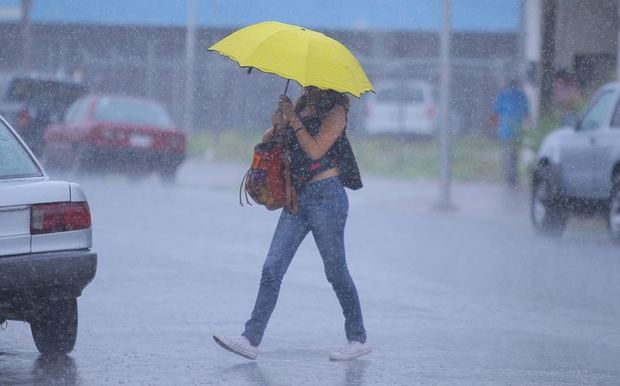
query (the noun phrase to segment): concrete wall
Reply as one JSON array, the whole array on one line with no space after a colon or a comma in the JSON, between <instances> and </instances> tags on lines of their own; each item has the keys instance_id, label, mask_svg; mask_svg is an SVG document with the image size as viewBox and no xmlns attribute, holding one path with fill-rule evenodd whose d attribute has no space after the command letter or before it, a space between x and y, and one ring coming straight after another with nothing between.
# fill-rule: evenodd
<instances>
[{"instance_id":1,"label":"concrete wall","mask_svg":"<svg viewBox=\"0 0 620 386\"><path fill-rule=\"evenodd\" d=\"M618 30L617 1L609 0L596 0L592 1L576 0L564 0L559 2L556 29L556 66L570 68L574 66L574 54L587 54L608 53L616 56Z\"/></svg>"},{"instance_id":2,"label":"concrete wall","mask_svg":"<svg viewBox=\"0 0 620 386\"><path fill-rule=\"evenodd\" d=\"M522 42L522 57L524 61L524 66L523 71L525 76L524 89L530 102L532 123L537 126L539 118L539 106L538 102L540 95L540 76L539 71L541 60L542 18L541 12L542 4L542 0L523 0L521 12L522 16L521 36Z\"/></svg>"},{"instance_id":3,"label":"concrete wall","mask_svg":"<svg viewBox=\"0 0 620 386\"><path fill-rule=\"evenodd\" d=\"M532 105L549 106L553 78L558 70L564 70L575 74L580 84L584 89L586 97L602 84L617 79L620 72L619 49L619 0L522 0L522 15L523 56L531 95L539 102Z\"/></svg>"}]
</instances>

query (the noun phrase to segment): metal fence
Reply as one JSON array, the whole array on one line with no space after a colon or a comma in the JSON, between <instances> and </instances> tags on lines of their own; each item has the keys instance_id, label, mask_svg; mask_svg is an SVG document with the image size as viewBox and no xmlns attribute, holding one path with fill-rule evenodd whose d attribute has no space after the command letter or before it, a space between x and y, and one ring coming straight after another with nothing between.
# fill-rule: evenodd
<instances>
[{"instance_id":1,"label":"metal fence","mask_svg":"<svg viewBox=\"0 0 620 386\"><path fill-rule=\"evenodd\" d=\"M205 55L199 55L195 66L194 105L194 129L217 131L230 129L263 128L269 125L270 114L275 105L278 95L284 91L285 80L273 75L253 71L250 75L231 61L210 53ZM94 92L131 94L157 99L166 104L177 122L181 123L184 112L184 85L185 69L182 57L176 57L171 60L159 60L150 54L146 61L135 58L113 54L105 58L91 57L82 53L85 81ZM451 116L456 120L454 130L461 133L485 130L497 89L512 75L512 61L505 59L456 59L452 59ZM406 80L424 80L434 85L438 84L438 59L428 59L360 58L372 82L390 79ZM359 99L353 98L350 119L351 129L363 129L363 111L364 97ZM295 85L289 89L289 96L293 97L298 94L299 87Z\"/></svg>"},{"instance_id":2,"label":"metal fence","mask_svg":"<svg viewBox=\"0 0 620 386\"><path fill-rule=\"evenodd\" d=\"M84 74L83 80L93 92L126 94L149 97L163 102L178 123L182 125L185 109L184 94L185 80L184 29L163 29L73 26L54 27L41 26L35 35L33 64L36 71L47 73L70 73L78 68ZM277 76L253 71L251 75L231 61L206 50L211 43L224 36L228 31L205 31L201 33L195 56L193 127L187 129L219 131L230 129L254 129L268 126L277 97L284 89L285 81ZM486 40L477 35L464 38L455 37L456 47L455 54L479 57L475 59L457 57L452 59L451 116L456 117L456 125L460 132L485 130L495 94L502 83L515 71L514 37L491 37ZM386 40L393 46L398 42L420 46L412 52L428 56L423 58L407 58L384 55L396 51L371 49L368 56L357 53L372 82L388 79L410 80L421 79L437 86L439 77L438 58L431 58L435 38L426 34L411 35ZM363 112L364 96L360 99L353 98L350 118L351 134L363 132ZM9 47L17 35L16 27L4 25L1 39ZM17 53L14 47L0 53L0 67L13 67L10 51ZM349 39L348 45L353 47L362 42L355 33L350 36L344 34L341 39ZM293 86L288 93L294 97L298 92L298 87ZM372 47L378 46L383 40L371 39Z\"/></svg>"}]
</instances>

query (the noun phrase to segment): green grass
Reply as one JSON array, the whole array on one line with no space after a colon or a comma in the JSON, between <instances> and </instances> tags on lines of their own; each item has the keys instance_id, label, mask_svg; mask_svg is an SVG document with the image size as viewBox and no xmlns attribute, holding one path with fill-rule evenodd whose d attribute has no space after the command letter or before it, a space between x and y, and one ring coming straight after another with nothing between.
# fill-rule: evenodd
<instances>
[{"instance_id":1,"label":"green grass","mask_svg":"<svg viewBox=\"0 0 620 386\"><path fill-rule=\"evenodd\" d=\"M374 138L367 140L354 141L354 147L360 167L363 171L379 175L409 180L431 180L439 178L440 168L440 146L436 140L411 140L405 141L394 138ZM501 173L501 164L499 146L488 139L477 137L452 138L452 174L455 179L461 181L498 181Z\"/></svg>"},{"instance_id":2,"label":"green grass","mask_svg":"<svg viewBox=\"0 0 620 386\"><path fill-rule=\"evenodd\" d=\"M362 173L407 180L434 180L439 178L440 163L439 144L436 140L425 139L413 140L387 136L374 138L352 138L353 147ZM489 138L473 137L456 137L452 139L453 158L452 163L452 175L456 181L496 182L501 180L501 153L499 145ZM192 134L188 142L190 156L207 158L214 161L243 162L250 164L253 146L260 140L261 132L229 130L220 133L200 132Z\"/></svg>"},{"instance_id":3,"label":"green grass","mask_svg":"<svg viewBox=\"0 0 620 386\"><path fill-rule=\"evenodd\" d=\"M218 161L235 161L250 162L254 145L259 142L262 132L258 131L256 132L230 130L217 133L205 132L207 131L192 133L188 139L188 152L191 157L206 157Z\"/></svg>"}]
</instances>

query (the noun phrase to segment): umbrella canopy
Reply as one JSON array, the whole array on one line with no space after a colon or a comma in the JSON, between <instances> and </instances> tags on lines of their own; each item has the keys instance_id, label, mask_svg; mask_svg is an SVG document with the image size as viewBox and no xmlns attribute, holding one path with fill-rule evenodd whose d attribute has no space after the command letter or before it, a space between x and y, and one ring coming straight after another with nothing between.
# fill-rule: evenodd
<instances>
[{"instance_id":1,"label":"umbrella canopy","mask_svg":"<svg viewBox=\"0 0 620 386\"><path fill-rule=\"evenodd\" d=\"M297 26L276 22L262 22L240 29L208 48L235 61L242 67L251 67L289 79L297 81L301 86L311 86L349 93L357 97L366 92L374 91L368 78L358 61L348 49L339 42L321 33Z\"/></svg>"}]
</instances>

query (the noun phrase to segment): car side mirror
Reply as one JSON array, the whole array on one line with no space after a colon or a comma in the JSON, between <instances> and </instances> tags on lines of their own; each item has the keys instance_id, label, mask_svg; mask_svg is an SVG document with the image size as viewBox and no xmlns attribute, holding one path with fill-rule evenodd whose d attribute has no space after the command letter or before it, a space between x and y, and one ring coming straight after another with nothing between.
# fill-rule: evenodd
<instances>
[{"instance_id":1,"label":"car side mirror","mask_svg":"<svg viewBox=\"0 0 620 386\"><path fill-rule=\"evenodd\" d=\"M575 129L575 131L579 131L581 123L579 119L574 115L568 115L564 117L563 117L561 122L562 126L567 127L571 127Z\"/></svg>"},{"instance_id":2,"label":"car side mirror","mask_svg":"<svg viewBox=\"0 0 620 386\"><path fill-rule=\"evenodd\" d=\"M54 124L58 123L62 121L62 116L58 114L52 114L50 117L50 124Z\"/></svg>"}]
</instances>

